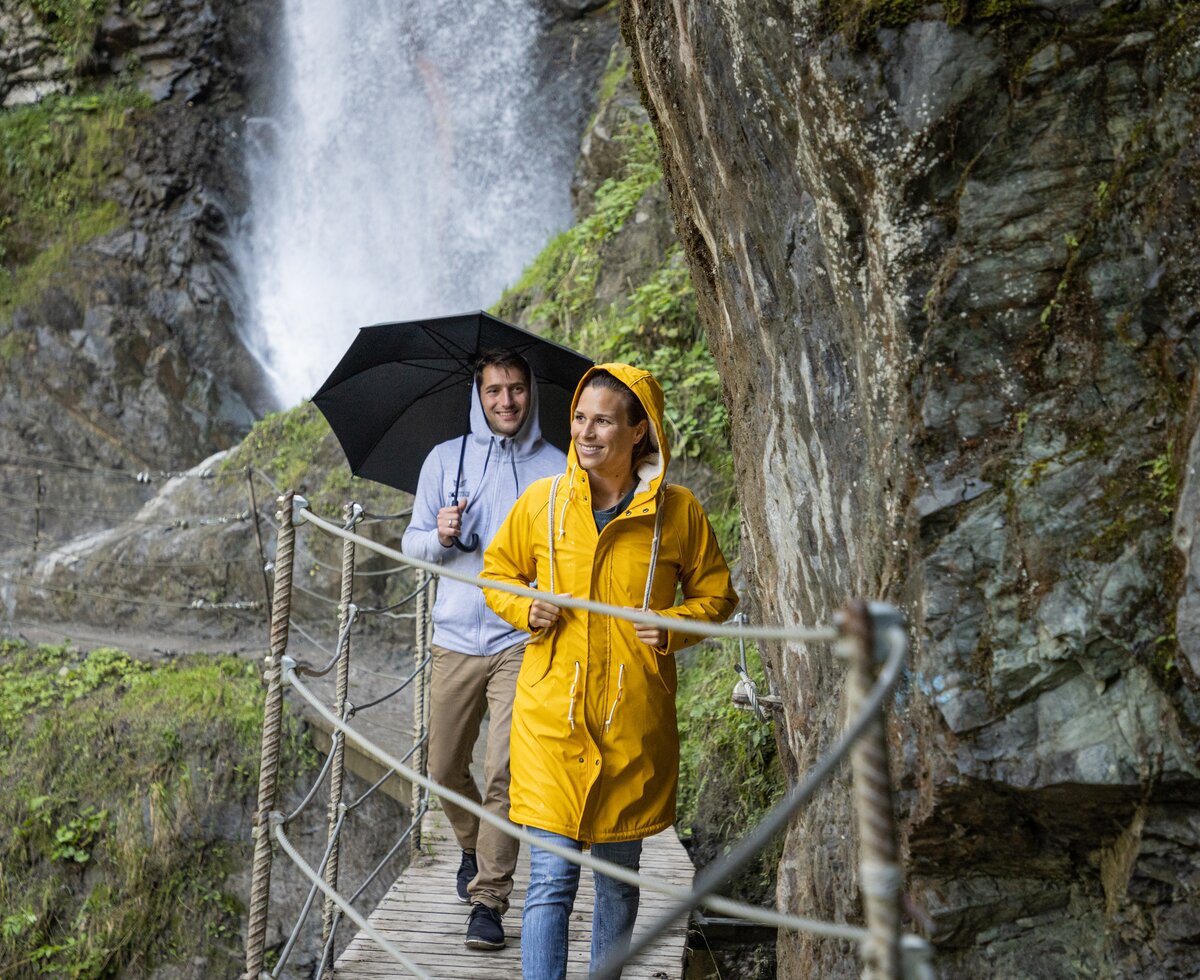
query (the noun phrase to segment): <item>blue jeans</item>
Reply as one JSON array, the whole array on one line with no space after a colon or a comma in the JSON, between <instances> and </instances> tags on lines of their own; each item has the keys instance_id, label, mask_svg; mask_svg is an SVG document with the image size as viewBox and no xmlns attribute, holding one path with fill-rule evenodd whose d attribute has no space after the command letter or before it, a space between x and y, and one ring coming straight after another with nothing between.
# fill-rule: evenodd
<instances>
[{"instance_id":1,"label":"blue jeans","mask_svg":"<svg viewBox=\"0 0 1200 980\"><path fill-rule=\"evenodd\" d=\"M580 866L535 846L530 849L531 868L522 921L521 951L523 980L562 980L566 977L569 921L579 883ZM638 909L640 889L595 872L595 900L593 914L590 968L593 972L606 958L622 955L628 948ZM618 843L596 843L591 846L591 855L636 871L639 867L642 843L640 839ZM528 832L551 843L578 851L583 848L579 841L533 827L525 827Z\"/></svg>"}]
</instances>

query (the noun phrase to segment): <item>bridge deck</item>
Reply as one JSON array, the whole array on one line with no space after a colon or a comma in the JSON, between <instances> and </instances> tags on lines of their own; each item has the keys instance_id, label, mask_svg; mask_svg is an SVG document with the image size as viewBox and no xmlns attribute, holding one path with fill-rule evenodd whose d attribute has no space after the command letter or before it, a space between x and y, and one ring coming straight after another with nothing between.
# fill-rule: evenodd
<instances>
[{"instance_id":1,"label":"bridge deck","mask_svg":"<svg viewBox=\"0 0 1200 980\"><path fill-rule=\"evenodd\" d=\"M369 917L370 924L434 977L511 980L520 976L521 914L529 868L527 849L522 845L511 906L504 923L509 946L500 952L471 951L463 945L468 911L454 896L454 878L461 854L441 810L431 810L423 823L423 853L416 857ZM690 887L694 871L689 858L672 829L645 841L641 862L642 874L683 887ZM624 969L624 979L681 977L686 941L686 917L681 917L657 944ZM370 938L361 933L355 937L335 965L337 980L373 980L410 975L378 948ZM584 978L587 974L593 893L592 872L584 869L571 921L568 978ZM643 890L635 936L664 911L670 901L660 894Z\"/></svg>"}]
</instances>

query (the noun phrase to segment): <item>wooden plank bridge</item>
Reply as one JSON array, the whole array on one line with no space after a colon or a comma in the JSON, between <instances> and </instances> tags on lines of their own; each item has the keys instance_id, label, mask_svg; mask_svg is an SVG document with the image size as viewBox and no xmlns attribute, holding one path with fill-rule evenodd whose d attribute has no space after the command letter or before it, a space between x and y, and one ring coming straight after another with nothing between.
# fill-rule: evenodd
<instances>
[{"instance_id":1,"label":"wooden plank bridge","mask_svg":"<svg viewBox=\"0 0 1200 980\"><path fill-rule=\"evenodd\" d=\"M369 917L370 924L432 976L449 980L468 977L472 980L514 980L520 976L521 914L529 872L528 849L522 844L510 909L503 922L509 946L500 951L473 951L463 945L469 908L456 900L453 887L461 853L442 811L431 810L423 822L423 848ZM688 919L684 915L648 950L624 968L623 977L629 980L679 978L683 970ZM695 869L672 828L644 842L640 873L682 887L690 887ZM355 937L335 964L336 980L376 980L410 975L362 932ZM587 977L593 893L592 872L583 868L574 912L571 917L568 978ZM668 897L643 889L635 935L639 935L668 908Z\"/></svg>"}]
</instances>

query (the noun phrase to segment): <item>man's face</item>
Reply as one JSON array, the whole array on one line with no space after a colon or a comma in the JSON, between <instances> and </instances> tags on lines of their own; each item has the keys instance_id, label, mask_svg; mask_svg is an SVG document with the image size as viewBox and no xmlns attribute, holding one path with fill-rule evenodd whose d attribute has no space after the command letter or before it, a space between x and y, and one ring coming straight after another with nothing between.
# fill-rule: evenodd
<instances>
[{"instance_id":1,"label":"man's face","mask_svg":"<svg viewBox=\"0 0 1200 980\"><path fill-rule=\"evenodd\" d=\"M488 364L482 371L480 396L485 416L492 431L502 437L513 437L521 428L529 411L529 389L520 370Z\"/></svg>"}]
</instances>

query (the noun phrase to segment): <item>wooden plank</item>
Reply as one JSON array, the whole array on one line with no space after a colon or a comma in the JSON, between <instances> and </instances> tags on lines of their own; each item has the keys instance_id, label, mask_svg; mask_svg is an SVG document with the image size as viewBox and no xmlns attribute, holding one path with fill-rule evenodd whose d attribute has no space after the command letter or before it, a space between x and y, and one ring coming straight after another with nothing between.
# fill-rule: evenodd
<instances>
[{"instance_id":1,"label":"wooden plank","mask_svg":"<svg viewBox=\"0 0 1200 980\"><path fill-rule=\"evenodd\" d=\"M424 852L415 858L368 918L371 924L433 977L445 978L469 977L473 980L512 980L520 976L521 914L529 868L527 849L521 849L510 908L504 922L508 947L499 951L470 951L463 944L470 909L458 901L453 889L460 853L442 811L431 810L423 825ZM631 980L681 976L686 938L686 917L682 917L650 949L626 967L623 976ZM691 863L672 829L644 842L641 873L681 887L689 887L694 872ZM410 976L367 936L358 934L339 958L335 966L337 980L363 980ZM586 978L590 948L591 913L594 891L591 872L581 872L580 885L569 928L568 978ZM643 933L671 904L669 897L643 889L635 936Z\"/></svg>"}]
</instances>

